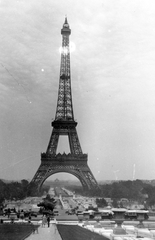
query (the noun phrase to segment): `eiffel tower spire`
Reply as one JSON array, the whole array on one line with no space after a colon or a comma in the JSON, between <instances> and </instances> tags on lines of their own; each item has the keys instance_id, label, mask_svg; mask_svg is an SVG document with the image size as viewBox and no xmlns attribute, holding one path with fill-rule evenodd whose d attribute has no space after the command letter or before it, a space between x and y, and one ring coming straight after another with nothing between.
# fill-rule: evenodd
<instances>
[{"instance_id":1,"label":"eiffel tower spire","mask_svg":"<svg viewBox=\"0 0 155 240\"><path fill-rule=\"evenodd\" d=\"M73 109L72 100L71 89L71 85L70 66L70 53L69 40L69 36L71 33L67 19L67 17L66 17L64 22L63 27L61 30L62 38L61 57L60 75L59 84L59 88L57 106L55 120L64 120L62 121L70 120L74 120Z\"/></svg>"}]
</instances>

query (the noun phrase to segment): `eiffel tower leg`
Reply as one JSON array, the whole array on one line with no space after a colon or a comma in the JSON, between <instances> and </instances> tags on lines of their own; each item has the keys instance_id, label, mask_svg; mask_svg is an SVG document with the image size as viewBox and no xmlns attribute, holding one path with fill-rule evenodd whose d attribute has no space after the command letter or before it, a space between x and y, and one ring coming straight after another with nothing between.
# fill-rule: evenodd
<instances>
[{"instance_id":1,"label":"eiffel tower leg","mask_svg":"<svg viewBox=\"0 0 155 240\"><path fill-rule=\"evenodd\" d=\"M47 150L47 152L48 154L53 155L54 154L55 156L58 144L59 136L59 131L54 128L53 127L52 135L51 136Z\"/></svg>"},{"instance_id":2,"label":"eiffel tower leg","mask_svg":"<svg viewBox=\"0 0 155 240\"><path fill-rule=\"evenodd\" d=\"M44 178L45 180L45 177L48 171L49 165L45 163L46 164L42 163L41 163L36 173L31 182L36 184L36 186L39 190L41 184L43 180Z\"/></svg>"},{"instance_id":3,"label":"eiffel tower leg","mask_svg":"<svg viewBox=\"0 0 155 240\"><path fill-rule=\"evenodd\" d=\"M82 187L84 187L84 189L89 190L95 189L99 189L99 188L98 184L91 171L89 167L87 166L89 165L86 166L81 169L80 168L80 173L82 180L83 178L86 184Z\"/></svg>"},{"instance_id":4,"label":"eiffel tower leg","mask_svg":"<svg viewBox=\"0 0 155 240\"><path fill-rule=\"evenodd\" d=\"M69 134L68 132L69 136L69 141L71 152L71 154L82 154L82 150L80 144L77 133L76 128L71 128L73 129L69 129Z\"/></svg>"}]
</instances>

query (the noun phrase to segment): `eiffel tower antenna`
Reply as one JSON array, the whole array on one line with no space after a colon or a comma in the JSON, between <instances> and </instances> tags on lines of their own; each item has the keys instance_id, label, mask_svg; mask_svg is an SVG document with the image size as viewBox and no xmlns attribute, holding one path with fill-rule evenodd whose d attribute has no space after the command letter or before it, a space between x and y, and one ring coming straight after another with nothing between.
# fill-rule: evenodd
<instances>
[{"instance_id":1,"label":"eiffel tower antenna","mask_svg":"<svg viewBox=\"0 0 155 240\"><path fill-rule=\"evenodd\" d=\"M88 190L95 189L99 188L98 184L91 171L87 163L88 156L87 154L83 154L76 129L77 123L74 119L72 99L71 84L70 60L69 37L71 33L71 30L68 23L67 17L65 17L65 21L61 30L62 41L60 72L59 82L58 97L55 118L52 122L52 132L51 136L46 152L41 154L41 163L38 169L31 182L36 184L38 191L46 179L50 176L56 173L63 172L69 173L73 175L78 178L82 185L84 189ZM69 140L70 152L69 154L56 154L59 138L60 135L67 135Z\"/></svg>"}]
</instances>

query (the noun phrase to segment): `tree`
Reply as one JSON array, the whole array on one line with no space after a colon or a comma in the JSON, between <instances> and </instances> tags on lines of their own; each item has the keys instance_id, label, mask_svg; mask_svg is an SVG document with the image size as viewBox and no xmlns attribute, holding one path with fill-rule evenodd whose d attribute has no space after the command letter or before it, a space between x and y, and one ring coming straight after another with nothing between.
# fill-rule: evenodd
<instances>
[{"instance_id":1,"label":"tree","mask_svg":"<svg viewBox=\"0 0 155 240\"><path fill-rule=\"evenodd\" d=\"M147 194L148 196L148 198L146 202L146 205L151 207L155 205L155 187L148 184L145 184L142 190L143 195L144 194Z\"/></svg>"},{"instance_id":2,"label":"tree","mask_svg":"<svg viewBox=\"0 0 155 240\"><path fill-rule=\"evenodd\" d=\"M106 207L108 205L105 199L103 198L97 198L96 201L97 206L100 207Z\"/></svg>"},{"instance_id":3,"label":"tree","mask_svg":"<svg viewBox=\"0 0 155 240\"><path fill-rule=\"evenodd\" d=\"M118 203L117 199L113 198L115 199L111 199L113 200L113 207L116 208L118 207Z\"/></svg>"}]
</instances>

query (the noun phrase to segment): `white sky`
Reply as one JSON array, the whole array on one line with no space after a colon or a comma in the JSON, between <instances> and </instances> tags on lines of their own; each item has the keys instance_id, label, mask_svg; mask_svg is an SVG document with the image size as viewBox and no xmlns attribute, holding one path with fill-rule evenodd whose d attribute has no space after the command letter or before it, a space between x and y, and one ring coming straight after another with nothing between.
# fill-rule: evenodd
<instances>
[{"instance_id":1,"label":"white sky","mask_svg":"<svg viewBox=\"0 0 155 240\"><path fill-rule=\"evenodd\" d=\"M155 173L155 0L74 0L56 0L0 0L0 137L0 178L11 179L32 179L40 164L40 153L45 152L49 141L52 129L50 124L55 115L59 81L60 63L59 47L61 46L61 30L66 13L71 30L70 40L76 44L76 50L71 55L71 68L74 115L78 122L77 130L82 148L84 153L88 153L88 164L97 180L105 180L116 179L120 180L135 179L154 179Z\"/></svg>"}]
</instances>

